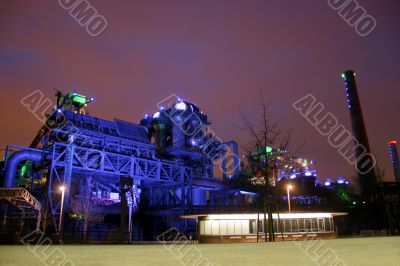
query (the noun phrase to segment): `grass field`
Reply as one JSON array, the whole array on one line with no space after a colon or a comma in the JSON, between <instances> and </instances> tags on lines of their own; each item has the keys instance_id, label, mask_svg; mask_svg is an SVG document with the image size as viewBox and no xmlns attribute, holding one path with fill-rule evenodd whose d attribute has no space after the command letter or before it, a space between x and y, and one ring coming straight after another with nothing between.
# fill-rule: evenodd
<instances>
[{"instance_id":1,"label":"grass field","mask_svg":"<svg viewBox=\"0 0 400 266\"><path fill-rule=\"evenodd\" d=\"M64 256L73 263L64 265L94 265L98 266L107 265L205 265L207 261L215 265L337 265L355 265L364 266L371 265L400 266L400 237L382 237L380 238L357 238L309 241L262 243L221 244L151 245L59 245L36 247L38 246L0 246L0 265L63 265ZM194 263L197 258L202 258L201 264L197 259L198 264Z\"/></svg>"}]
</instances>

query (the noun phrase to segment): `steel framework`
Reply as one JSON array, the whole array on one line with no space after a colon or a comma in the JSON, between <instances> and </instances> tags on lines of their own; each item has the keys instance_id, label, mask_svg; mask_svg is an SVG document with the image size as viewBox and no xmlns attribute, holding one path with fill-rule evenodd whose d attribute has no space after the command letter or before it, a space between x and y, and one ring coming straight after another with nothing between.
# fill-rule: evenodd
<instances>
[{"instance_id":1,"label":"steel framework","mask_svg":"<svg viewBox=\"0 0 400 266\"><path fill-rule=\"evenodd\" d=\"M134 179L136 185L157 188L161 185L166 186L174 190L175 200L182 208L191 203L192 189L192 173L190 168L180 165L154 160L135 157L134 154L130 156L77 146L74 144L67 144L55 142L52 151L49 181L48 194L55 224L56 224L60 213L61 201L59 187L66 186L65 197L65 201L68 202L72 176L81 173L95 173L108 181L101 184L109 191L118 191L116 185L120 176L128 176Z\"/></svg>"},{"instance_id":2,"label":"steel framework","mask_svg":"<svg viewBox=\"0 0 400 266\"><path fill-rule=\"evenodd\" d=\"M0 200L2 199L7 201L17 208L24 216L24 218L37 218L37 222L36 229L39 229L41 216L41 205L39 201L31 194L27 190L23 188L0 188ZM27 214L31 214L30 216L26 216Z\"/></svg>"},{"instance_id":3,"label":"steel framework","mask_svg":"<svg viewBox=\"0 0 400 266\"><path fill-rule=\"evenodd\" d=\"M184 130L171 122L157 119L145 120L150 123L136 124L116 119L110 121L87 115L61 106L57 106L35 138L34 145L29 148L13 146L7 148L5 165L10 168L7 185L11 184L19 178L19 184L31 181L31 190L46 184L48 200L56 232L60 230L58 224L63 212L71 211L71 199L82 197L87 198L96 205L111 205L122 202L122 191L119 183L122 177L129 177L134 181L128 198L133 199L129 203L130 211L137 211L140 199L147 199L140 205L149 210L171 210L176 217L186 212L193 205L207 204L207 201L217 204L232 197L225 196L217 200L205 199L217 193L210 193L206 195L206 191L229 190L228 181L213 176L213 160L222 155L224 150L222 142L218 144L215 137L207 135L202 141L199 136L186 136ZM189 113L179 113L188 120L186 128L195 128L193 123L198 122L192 112L203 118L202 122L207 124L206 117L200 110L192 104L187 103ZM95 183L94 189L90 189L89 195L82 193L81 181L89 179ZM30 161L32 174L27 178L20 172L26 161ZM170 132L162 131L160 126L155 126L163 123L171 123L163 128L176 127ZM205 154L200 147L201 143L207 146ZM10 157L13 164L9 164L8 157ZM17 148L15 152L10 152L12 148ZM63 186L63 192L59 189ZM117 208L113 208L114 214Z\"/></svg>"}]
</instances>

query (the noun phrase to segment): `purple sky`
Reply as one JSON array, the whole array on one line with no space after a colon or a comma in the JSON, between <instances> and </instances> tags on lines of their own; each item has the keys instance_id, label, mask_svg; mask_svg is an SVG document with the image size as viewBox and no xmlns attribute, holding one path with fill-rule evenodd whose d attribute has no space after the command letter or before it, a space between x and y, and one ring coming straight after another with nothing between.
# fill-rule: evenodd
<instances>
[{"instance_id":1,"label":"purple sky","mask_svg":"<svg viewBox=\"0 0 400 266\"><path fill-rule=\"evenodd\" d=\"M294 128L298 141L306 140L305 157L316 161L320 177L353 176L354 170L325 139L290 106L297 100L310 92L349 129L351 129L343 82L340 77L341 72L348 69L356 69L358 85L371 146L378 159L386 170L386 180L394 180L388 153L387 140L400 139L399 106L400 62L400 0L367 0L358 2L377 20L377 28L369 35L361 38L328 4L326 0L194 1L123 1L91 0L90 3L109 21L106 29L99 37L92 37L54 0L38 1L0 0L0 55L1 117L0 145L2 149L8 144L29 145L40 125L39 121L20 104L21 98L38 88L51 98L55 88L66 91L76 91L96 98L90 109L93 115L107 119L118 118L138 123L145 112L154 112L159 101L173 93L195 102L207 113L212 122L211 128L224 140L235 139L245 145L248 141L247 135L232 125L240 122L239 107L250 117L258 117L259 91L260 87L268 102L273 102L278 115L286 117L285 126Z\"/></svg>"}]
</instances>

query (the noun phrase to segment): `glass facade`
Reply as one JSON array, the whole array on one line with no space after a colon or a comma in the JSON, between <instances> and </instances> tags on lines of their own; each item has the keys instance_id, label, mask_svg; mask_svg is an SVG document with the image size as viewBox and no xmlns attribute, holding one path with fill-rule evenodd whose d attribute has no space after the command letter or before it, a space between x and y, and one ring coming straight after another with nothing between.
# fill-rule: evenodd
<instances>
[{"instance_id":1,"label":"glass facade","mask_svg":"<svg viewBox=\"0 0 400 266\"><path fill-rule=\"evenodd\" d=\"M214 220L210 219L200 220L199 223L200 235L216 236L231 235L249 235L256 234L258 228L259 233L264 233L264 222L261 216L257 227L257 219L216 219ZM334 232L333 217L328 218L324 217L320 218L316 217L310 218L280 218L280 224L284 233L293 233L316 232ZM275 233L280 233L280 229L278 219L274 219L274 227Z\"/></svg>"}]
</instances>

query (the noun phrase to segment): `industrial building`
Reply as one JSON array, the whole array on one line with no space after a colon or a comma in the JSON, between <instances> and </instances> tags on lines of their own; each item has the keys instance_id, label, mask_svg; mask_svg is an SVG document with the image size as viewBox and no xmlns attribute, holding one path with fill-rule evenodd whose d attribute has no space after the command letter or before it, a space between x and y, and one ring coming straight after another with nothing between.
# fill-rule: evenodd
<instances>
[{"instance_id":1,"label":"industrial building","mask_svg":"<svg viewBox=\"0 0 400 266\"><path fill-rule=\"evenodd\" d=\"M240 214L220 214L198 215L189 215L184 218L194 218L198 219L199 223L198 227L200 243L221 243L244 242L256 242L265 240L264 229L264 221L261 214L253 213L242 213ZM287 212L283 213L274 213L273 215L276 238L278 240L302 240L312 238L336 238L335 226L333 217L347 215L347 213L324 213L296 212L290 213Z\"/></svg>"},{"instance_id":2,"label":"industrial building","mask_svg":"<svg viewBox=\"0 0 400 266\"><path fill-rule=\"evenodd\" d=\"M95 99L72 92L63 96L59 91L56 95L56 105L29 147L9 145L6 150L3 177L3 186L0 190L1 204L2 232L28 231L35 227L60 237L67 242L82 238L89 241L113 240L122 242L129 241L152 240L169 228L174 227L186 234L195 234L197 227L196 221L181 216L215 210L219 212L229 210L257 210L257 191L248 191L233 182L241 177L256 176L251 168L252 160L248 156L248 168L243 165L239 173L238 147L235 141L222 142L208 127L209 123L206 113L193 103L176 97L152 115L147 115L137 124L117 119L110 121L95 117L87 114L87 107ZM289 180L298 187L292 199L293 208L308 208L313 204L320 205L322 199L312 191L315 186L316 174L313 161L299 158L280 160L277 156L271 184L275 187L284 187ZM288 199L275 194L283 211ZM213 175L216 165L222 172L220 177ZM278 151L266 146L268 152L277 152L282 155L285 151Z\"/></svg>"},{"instance_id":3,"label":"industrial building","mask_svg":"<svg viewBox=\"0 0 400 266\"><path fill-rule=\"evenodd\" d=\"M95 214L102 215L103 221L110 220L111 227L120 226L113 220L118 220L121 213L121 206L127 205L129 213L126 231L129 239L151 239L167 226L174 226L183 231L189 230L190 225L178 218L189 210L189 206L200 206L219 203L214 197L216 191L229 191L226 181L213 175L213 168L216 161L225 169L224 175L234 177L238 173L237 144L232 141L224 143L208 132L208 119L201 109L192 103L178 99L169 106L163 107L152 116L146 116L137 124L119 120L110 121L87 115L85 109L94 99L75 93L62 94L57 92L57 103L51 114L29 147L9 145L6 151L2 195L2 217L7 225L15 225L17 220L25 218L29 206L33 217L42 220L42 225L58 234L76 231L90 231L93 223L89 217ZM143 217L144 223L133 225L132 217L139 212L139 206L143 215L152 218L150 223ZM112 231L112 228L96 225L99 230ZM233 166L227 162L226 156L232 157ZM46 219L43 225L43 211L48 210ZM30 204L30 199L36 199ZM20 217L13 221L13 217Z\"/></svg>"},{"instance_id":4,"label":"industrial building","mask_svg":"<svg viewBox=\"0 0 400 266\"><path fill-rule=\"evenodd\" d=\"M203 242L215 242L217 238L227 242L238 240L252 242L264 229L268 219L264 216L266 203L272 218L273 231L277 238L286 239L303 238L310 234L332 237L337 235L334 218L340 217L342 226L347 212L354 225L343 227L342 233L354 233L367 228L388 229L393 234L400 231L399 216L399 163L395 141L388 142L397 182L378 182L371 160L364 160L371 155L353 71L346 71L342 76L345 82L354 136L365 149L354 148L356 158L365 158L357 161L357 169L367 168L373 170L358 173L362 196L352 194L349 190L349 180L342 177L327 179L322 184L318 183L315 161L289 156L286 151L275 147L257 145L252 152L239 158L237 142L233 141L221 141L209 127L210 123L205 111L194 103L175 96L158 105L159 109L152 115L146 114L138 124L118 119L106 120L88 114L87 108L95 99L73 92L63 94L57 91L55 105L29 147L7 145L1 175L3 186L0 190L1 239L16 241L25 233L38 229L67 242L129 242L146 240L151 241L170 228L175 228L184 234L193 236ZM269 161L272 165L265 178L259 163ZM263 191L268 187L268 195ZM267 179L269 186L264 186Z\"/></svg>"}]
</instances>

